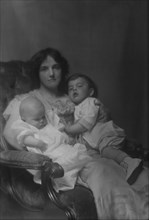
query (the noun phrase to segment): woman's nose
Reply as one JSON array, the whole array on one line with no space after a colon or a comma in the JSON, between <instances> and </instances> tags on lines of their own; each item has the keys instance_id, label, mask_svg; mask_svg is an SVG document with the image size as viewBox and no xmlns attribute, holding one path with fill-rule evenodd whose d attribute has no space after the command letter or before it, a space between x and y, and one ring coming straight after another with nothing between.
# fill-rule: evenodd
<instances>
[{"instance_id":1,"label":"woman's nose","mask_svg":"<svg viewBox=\"0 0 149 220\"><path fill-rule=\"evenodd\" d=\"M53 76L54 74L53 70L50 66L49 68L49 71L48 72L49 76Z\"/></svg>"}]
</instances>

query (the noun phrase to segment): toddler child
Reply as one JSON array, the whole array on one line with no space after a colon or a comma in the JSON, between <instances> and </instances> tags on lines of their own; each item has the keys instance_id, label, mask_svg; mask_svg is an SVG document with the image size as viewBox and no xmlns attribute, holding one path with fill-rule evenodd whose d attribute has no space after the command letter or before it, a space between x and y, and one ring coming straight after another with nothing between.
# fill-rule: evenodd
<instances>
[{"instance_id":1,"label":"toddler child","mask_svg":"<svg viewBox=\"0 0 149 220\"><path fill-rule=\"evenodd\" d=\"M83 74L74 74L69 77L67 81L68 89L68 94L71 100L75 105L75 111L74 113L75 123L71 125L66 125L64 129L65 132L70 135L78 135L81 139L81 143L83 143L90 148L93 148L99 150L102 156L107 158L112 159L119 163L127 172L126 177L128 183L131 184L135 181L142 169L142 161L137 158L132 158L120 149L123 145L126 137L124 130L119 127L111 120L106 120L102 119L102 115L104 107L102 103L97 99L97 89L95 83L87 76Z\"/></svg>"},{"instance_id":2,"label":"toddler child","mask_svg":"<svg viewBox=\"0 0 149 220\"><path fill-rule=\"evenodd\" d=\"M13 123L12 126L14 132L17 133L17 140L20 146L25 148L29 151L36 153L43 154L48 156L55 162L59 163L63 167L64 171L64 176L61 178L54 179L55 188L57 191L61 190L65 190L72 189L76 182L78 173L85 163L87 163L91 158L87 153L86 148L83 144L79 144L79 143L72 145L72 139L65 133L58 130L63 126L60 122L55 128L52 124L48 123L45 114L45 109L43 104L36 98L32 96L27 96L29 97L24 98L20 105L20 119ZM39 171L27 170L34 175L34 181L37 183L41 183L41 172Z\"/></svg>"}]
</instances>

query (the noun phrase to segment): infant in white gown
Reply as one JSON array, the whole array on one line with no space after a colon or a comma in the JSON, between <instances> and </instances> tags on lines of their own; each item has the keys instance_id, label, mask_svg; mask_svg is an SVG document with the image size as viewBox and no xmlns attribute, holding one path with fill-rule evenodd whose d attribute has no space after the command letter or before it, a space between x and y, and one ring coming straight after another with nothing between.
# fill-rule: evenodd
<instances>
[{"instance_id":1,"label":"infant in white gown","mask_svg":"<svg viewBox=\"0 0 149 220\"><path fill-rule=\"evenodd\" d=\"M74 188L76 181L77 181L78 173L81 169L91 158L87 153L86 148L83 144L76 143L72 143L72 139L66 133L59 131L63 125L60 123L55 127L51 124L46 124L44 107L41 102L34 97L27 97L21 102L20 109L20 113L21 119L15 121L12 125L13 130L18 134L16 138L20 146L26 146L27 150L35 153L43 154L51 158L53 162L57 162L63 167L64 171L64 175L62 178L58 178L54 179L55 188L57 191L62 190L66 190ZM44 147L36 147L31 143L28 147L25 143L26 137L30 137L37 141L39 140L40 143L44 143ZM41 183L41 175L40 171L32 170L28 171L34 175L34 181L37 183ZM21 110L23 106L23 112ZM38 120L38 125L36 124Z\"/></svg>"}]
</instances>

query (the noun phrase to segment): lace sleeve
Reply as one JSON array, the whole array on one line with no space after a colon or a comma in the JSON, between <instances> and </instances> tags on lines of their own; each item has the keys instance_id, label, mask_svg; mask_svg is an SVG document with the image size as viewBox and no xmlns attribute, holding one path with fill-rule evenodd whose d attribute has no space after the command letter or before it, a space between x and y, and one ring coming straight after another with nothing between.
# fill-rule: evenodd
<instances>
[{"instance_id":1,"label":"lace sleeve","mask_svg":"<svg viewBox=\"0 0 149 220\"><path fill-rule=\"evenodd\" d=\"M18 95L10 101L3 113L3 116L7 122L7 118L8 119L10 115L13 115L14 118L15 116L17 120L18 119L20 114L19 113L19 107L22 100L26 97L27 97L28 94L21 94L23 95Z\"/></svg>"},{"instance_id":2,"label":"lace sleeve","mask_svg":"<svg viewBox=\"0 0 149 220\"><path fill-rule=\"evenodd\" d=\"M11 114L13 114L15 112L19 113L19 100L17 98L13 98L15 99L11 100L6 108L3 113L3 117L5 118L6 122L7 120Z\"/></svg>"},{"instance_id":3,"label":"lace sleeve","mask_svg":"<svg viewBox=\"0 0 149 220\"><path fill-rule=\"evenodd\" d=\"M72 124L74 120L74 115L75 105L68 99L64 99L66 100L58 100L56 101L54 106L55 110L55 113L59 116L60 120L61 123L66 124Z\"/></svg>"}]
</instances>

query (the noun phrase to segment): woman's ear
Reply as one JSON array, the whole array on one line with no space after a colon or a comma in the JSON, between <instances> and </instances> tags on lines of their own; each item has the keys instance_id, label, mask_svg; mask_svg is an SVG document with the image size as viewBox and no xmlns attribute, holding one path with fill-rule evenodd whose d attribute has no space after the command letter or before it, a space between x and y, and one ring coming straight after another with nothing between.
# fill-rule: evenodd
<instances>
[{"instance_id":1,"label":"woman's ear","mask_svg":"<svg viewBox=\"0 0 149 220\"><path fill-rule=\"evenodd\" d=\"M91 87L89 91L89 95L91 98L94 94L94 89L92 88Z\"/></svg>"}]
</instances>

